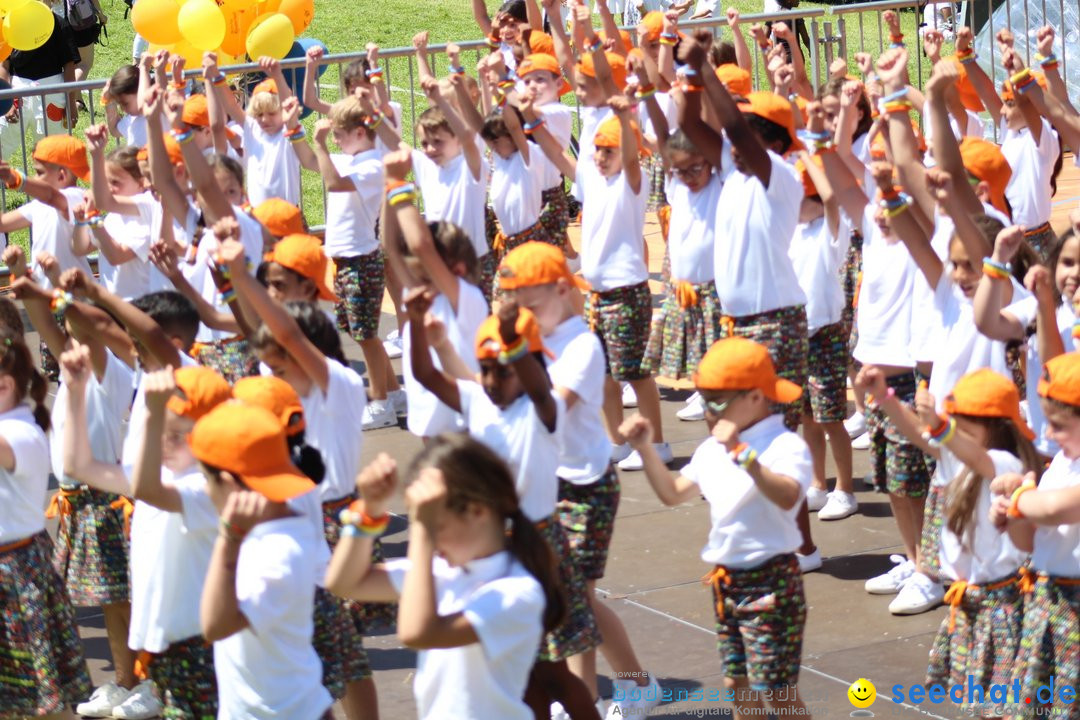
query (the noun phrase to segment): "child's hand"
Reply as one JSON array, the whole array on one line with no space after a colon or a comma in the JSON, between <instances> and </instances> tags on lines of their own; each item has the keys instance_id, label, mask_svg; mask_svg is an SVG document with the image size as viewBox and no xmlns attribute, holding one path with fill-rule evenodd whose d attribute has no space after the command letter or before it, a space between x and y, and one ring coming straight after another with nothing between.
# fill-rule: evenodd
<instances>
[{"instance_id":1,"label":"child's hand","mask_svg":"<svg viewBox=\"0 0 1080 720\"><path fill-rule=\"evenodd\" d=\"M888 50L879 57L877 64L878 75L887 90L894 91L903 87L906 83L908 52L902 48L894 48Z\"/></svg>"},{"instance_id":2,"label":"child's hand","mask_svg":"<svg viewBox=\"0 0 1080 720\"><path fill-rule=\"evenodd\" d=\"M769 39L762 24L758 23L752 23L749 29L750 35L757 45L763 47L767 47L770 43Z\"/></svg>"},{"instance_id":3,"label":"child's hand","mask_svg":"<svg viewBox=\"0 0 1080 720\"><path fill-rule=\"evenodd\" d=\"M997 235L994 242L993 259L999 262L1006 263L1010 262L1015 255L1024 239L1023 228L1018 225L1013 225L1002 229Z\"/></svg>"},{"instance_id":4,"label":"child's hand","mask_svg":"<svg viewBox=\"0 0 1080 720\"><path fill-rule=\"evenodd\" d=\"M622 422L618 429L618 433L623 436L628 444L633 448L639 450L650 445L653 439L653 430L650 421L642 415L636 413Z\"/></svg>"},{"instance_id":5,"label":"child's hand","mask_svg":"<svg viewBox=\"0 0 1080 720\"><path fill-rule=\"evenodd\" d=\"M96 290L98 286L88 278L86 274L79 268L71 268L60 275L59 282L54 284L78 297L93 300L96 298Z\"/></svg>"},{"instance_id":6,"label":"child's hand","mask_svg":"<svg viewBox=\"0 0 1080 720\"><path fill-rule=\"evenodd\" d=\"M301 109L301 104L299 99L295 96L289 96L281 105L283 120L288 128L294 128L299 124L299 120Z\"/></svg>"},{"instance_id":7,"label":"child's hand","mask_svg":"<svg viewBox=\"0 0 1080 720\"><path fill-rule=\"evenodd\" d=\"M454 67L461 67L460 62L460 53L461 51L460 46L452 42L446 46L446 53L450 64Z\"/></svg>"},{"instance_id":8,"label":"child's hand","mask_svg":"<svg viewBox=\"0 0 1080 720\"><path fill-rule=\"evenodd\" d=\"M317 66L319 60L320 60L324 57L325 51L323 47L318 45L313 46L308 48L305 54L305 64L311 67Z\"/></svg>"},{"instance_id":9,"label":"child's hand","mask_svg":"<svg viewBox=\"0 0 1080 720\"><path fill-rule=\"evenodd\" d=\"M737 28L740 21L740 13L738 9L734 7L729 7L726 11L727 24L733 31Z\"/></svg>"},{"instance_id":10,"label":"child's hand","mask_svg":"<svg viewBox=\"0 0 1080 720\"><path fill-rule=\"evenodd\" d=\"M160 87L155 85L150 88L144 96L139 108L142 115L149 119L154 118L161 110L164 94Z\"/></svg>"},{"instance_id":11,"label":"child's hand","mask_svg":"<svg viewBox=\"0 0 1080 720\"><path fill-rule=\"evenodd\" d=\"M870 168L873 179L879 188L891 190L894 187L893 182L894 173L892 165L884 161L876 161L871 164Z\"/></svg>"},{"instance_id":12,"label":"child's hand","mask_svg":"<svg viewBox=\"0 0 1080 720\"><path fill-rule=\"evenodd\" d=\"M169 62L169 51L163 48L158 50L154 58L154 67L158 83L165 83L167 75L166 68Z\"/></svg>"},{"instance_id":13,"label":"child's hand","mask_svg":"<svg viewBox=\"0 0 1080 720\"><path fill-rule=\"evenodd\" d=\"M1002 67L1011 73L1017 73L1023 70L1025 66L1023 60L1017 52L1012 48L1004 48L1002 51Z\"/></svg>"},{"instance_id":14,"label":"child's hand","mask_svg":"<svg viewBox=\"0 0 1080 720\"><path fill-rule=\"evenodd\" d=\"M520 311L516 300L506 300L501 303L498 312L500 336L504 346L510 346L518 340L519 336L516 326Z\"/></svg>"},{"instance_id":15,"label":"child's hand","mask_svg":"<svg viewBox=\"0 0 1080 720\"><path fill-rule=\"evenodd\" d=\"M385 174L387 181L404 181L409 173L412 169L412 159L411 152L407 149L399 149L384 155L383 160Z\"/></svg>"},{"instance_id":16,"label":"child's hand","mask_svg":"<svg viewBox=\"0 0 1080 720\"><path fill-rule=\"evenodd\" d=\"M441 98L439 86L439 82L437 79L428 77L421 82L421 88L425 95L432 104L437 103Z\"/></svg>"},{"instance_id":17,"label":"child's hand","mask_svg":"<svg viewBox=\"0 0 1080 720\"><path fill-rule=\"evenodd\" d=\"M973 39L973 34L970 28L962 25L956 32L955 39L955 50L957 54L963 53L970 49Z\"/></svg>"},{"instance_id":18,"label":"child's hand","mask_svg":"<svg viewBox=\"0 0 1080 720\"><path fill-rule=\"evenodd\" d=\"M365 47L366 53L366 58L370 67L373 69L378 67L378 63L379 45L373 42L368 42Z\"/></svg>"},{"instance_id":19,"label":"child's hand","mask_svg":"<svg viewBox=\"0 0 1080 720\"><path fill-rule=\"evenodd\" d=\"M56 256L49 252L41 251L35 257L35 261L51 284L55 286L59 286L61 279L61 268Z\"/></svg>"},{"instance_id":20,"label":"child's hand","mask_svg":"<svg viewBox=\"0 0 1080 720\"><path fill-rule=\"evenodd\" d=\"M25 254L22 248L17 245L9 245L0 256L0 260L8 267L11 274L17 278L27 275L27 263Z\"/></svg>"},{"instance_id":21,"label":"child's hand","mask_svg":"<svg viewBox=\"0 0 1080 720\"><path fill-rule=\"evenodd\" d=\"M824 132L826 119L825 114L824 107L821 102L816 100L809 103L806 108L807 118L807 130L812 133L820 133Z\"/></svg>"},{"instance_id":22,"label":"child's hand","mask_svg":"<svg viewBox=\"0 0 1080 720\"><path fill-rule=\"evenodd\" d=\"M943 97L948 87L955 85L959 78L959 70L953 62L946 63L938 63L934 65L931 77L926 86L927 94L933 97Z\"/></svg>"},{"instance_id":23,"label":"child's hand","mask_svg":"<svg viewBox=\"0 0 1080 720\"><path fill-rule=\"evenodd\" d=\"M855 60L860 72L863 76L865 78L873 72L873 62L872 57L869 53L863 52L859 52L855 54Z\"/></svg>"},{"instance_id":24,"label":"child's hand","mask_svg":"<svg viewBox=\"0 0 1080 720\"><path fill-rule=\"evenodd\" d=\"M235 275L239 273L247 273L246 258L243 244L233 237L228 237L225 239L221 239L219 248L216 254L216 259L219 265L223 265L229 268L231 274ZM217 233L215 225L215 235Z\"/></svg>"},{"instance_id":25,"label":"child's hand","mask_svg":"<svg viewBox=\"0 0 1080 720\"><path fill-rule=\"evenodd\" d=\"M1037 49L1038 54L1044 57L1048 57L1054 54L1054 48L1055 30L1051 25L1042 26L1036 33Z\"/></svg>"},{"instance_id":26,"label":"child's hand","mask_svg":"<svg viewBox=\"0 0 1080 720\"><path fill-rule=\"evenodd\" d=\"M171 88L166 94L163 107L166 116L173 128L179 131L185 129L186 125L183 121L182 117L185 98L182 92Z\"/></svg>"},{"instance_id":27,"label":"child's hand","mask_svg":"<svg viewBox=\"0 0 1080 720\"><path fill-rule=\"evenodd\" d=\"M445 324L440 320L430 313L426 312L423 318L424 326L429 345L437 350L443 347L448 341L448 333Z\"/></svg>"},{"instance_id":28,"label":"child's hand","mask_svg":"<svg viewBox=\"0 0 1080 720\"><path fill-rule=\"evenodd\" d=\"M10 182L13 177L13 169L6 161L0 160L0 181L6 184Z\"/></svg>"},{"instance_id":29,"label":"child's hand","mask_svg":"<svg viewBox=\"0 0 1080 720\"><path fill-rule=\"evenodd\" d=\"M1028 269L1024 282L1026 288L1039 299L1053 300L1053 288L1049 271L1045 266L1039 265L1034 265Z\"/></svg>"},{"instance_id":30,"label":"child's hand","mask_svg":"<svg viewBox=\"0 0 1080 720\"><path fill-rule=\"evenodd\" d=\"M848 80L842 87L840 98L840 104L842 108L846 108L855 106L863 91L863 84L855 80Z\"/></svg>"},{"instance_id":31,"label":"child's hand","mask_svg":"<svg viewBox=\"0 0 1080 720\"><path fill-rule=\"evenodd\" d=\"M261 70L267 75L275 78L281 74L281 68L280 61L271 57L263 56L258 59L258 64Z\"/></svg>"},{"instance_id":32,"label":"child's hand","mask_svg":"<svg viewBox=\"0 0 1080 720\"><path fill-rule=\"evenodd\" d=\"M921 421L929 427L935 427L939 424L941 419L936 410L936 401L934 397L928 390L925 383L920 383L915 394L915 410Z\"/></svg>"},{"instance_id":33,"label":"child's hand","mask_svg":"<svg viewBox=\"0 0 1080 720\"><path fill-rule=\"evenodd\" d=\"M899 19L895 11L888 10L883 13L883 20L888 27L891 35L894 36L901 36L902 34Z\"/></svg>"},{"instance_id":34,"label":"child's hand","mask_svg":"<svg viewBox=\"0 0 1080 720\"><path fill-rule=\"evenodd\" d=\"M385 514L387 507L395 492L398 484L397 467L395 460L385 453L379 453L376 458L359 473L356 479L356 485L358 493L363 499L366 514L374 518Z\"/></svg>"},{"instance_id":35,"label":"child's hand","mask_svg":"<svg viewBox=\"0 0 1080 720\"><path fill-rule=\"evenodd\" d=\"M204 53L202 61L203 77L205 81L212 83L220 74L218 67L218 61L217 54L213 51Z\"/></svg>"},{"instance_id":36,"label":"child's hand","mask_svg":"<svg viewBox=\"0 0 1080 720\"><path fill-rule=\"evenodd\" d=\"M217 239L221 242L228 240L238 240L239 236L239 226L234 217L227 217L219 220L213 225L212 229Z\"/></svg>"},{"instance_id":37,"label":"child's hand","mask_svg":"<svg viewBox=\"0 0 1080 720\"><path fill-rule=\"evenodd\" d=\"M429 31L422 31L413 36L412 41L413 47L420 53L426 53L429 40Z\"/></svg>"},{"instance_id":38,"label":"child's hand","mask_svg":"<svg viewBox=\"0 0 1080 720\"><path fill-rule=\"evenodd\" d=\"M184 78L183 73L186 62L186 58L180 55L174 55L171 56L171 65L174 84L179 85L184 83Z\"/></svg>"},{"instance_id":39,"label":"child's hand","mask_svg":"<svg viewBox=\"0 0 1080 720\"><path fill-rule=\"evenodd\" d=\"M932 63L936 63L940 58L942 46L944 42L944 37L942 31L931 29L926 29L922 37L924 51Z\"/></svg>"},{"instance_id":40,"label":"child's hand","mask_svg":"<svg viewBox=\"0 0 1080 720\"><path fill-rule=\"evenodd\" d=\"M411 322L423 323L434 299L434 293L427 285L420 285L407 290L403 301L408 315Z\"/></svg>"},{"instance_id":41,"label":"child's hand","mask_svg":"<svg viewBox=\"0 0 1080 720\"><path fill-rule=\"evenodd\" d=\"M939 202L944 203L948 201L953 191L953 178L949 173L939 167L931 168L926 171L926 184L927 188Z\"/></svg>"},{"instance_id":42,"label":"child's hand","mask_svg":"<svg viewBox=\"0 0 1080 720\"><path fill-rule=\"evenodd\" d=\"M619 94L613 96L608 99L607 104L616 115L623 116L627 115L633 108L633 105L627 96Z\"/></svg>"},{"instance_id":43,"label":"child's hand","mask_svg":"<svg viewBox=\"0 0 1080 720\"><path fill-rule=\"evenodd\" d=\"M271 519L271 502L257 492L244 490L231 492L221 515L221 520L234 532L243 537L256 525Z\"/></svg>"},{"instance_id":44,"label":"child's hand","mask_svg":"<svg viewBox=\"0 0 1080 720\"><path fill-rule=\"evenodd\" d=\"M92 365L89 348L74 341L73 346L61 354L57 361L60 367L62 381L70 393L81 395L85 392L92 370Z\"/></svg>"},{"instance_id":45,"label":"child's hand","mask_svg":"<svg viewBox=\"0 0 1080 720\"><path fill-rule=\"evenodd\" d=\"M149 52L145 52L140 55L139 61L140 67L144 70L148 71L152 70L155 64L155 54Z\"/></svg>"},{"instance_id":46,"label":"child's hand","mask_svg":"<svg viewBox=\"0 0 1080 720\"><path fill-rule=\"evenodd\" d=\"M446 508L447 490L444 475L439 469L432 467L425 467L418 475L416 479L406 488L405 494L406 502L409 508L410 520L421 524L428 532L433 537L439 521Z\"/></svg>"},{"instance_id":47,"label":"child's hand","mask_svg":"<svg viewBox=\"0 0 1080 720\"><path fill-rule=\"evenodd\" d=\"M997 32L995 38L1001 50L1010 49L1014 47L1014 37L1012 32L1007 28L1003 28Z\"/></svg>"},{"instance_id":48,"label":"child's hand","mask_svg":"<svg viewBox=\"0 0 1080 720\"><path fill-rule=\"evenodd\" d=\"M700 70L705 61L706 49L703 45L698 42L696 36L683 38L679 44L678 51L678 59L681 63L689 66L695 70Z\"/></svg>"},{"instance_id":49,"label":"child's hand","mask_svg":"<svg viewBox=\"0 0 1080 720\"><path fill-rule=\"evenodd\" d=\"M785 22L777 22L772 27L773 36L780 40L790 41L794 39L793 33L789 27Z\"/></svg>"},{"instance_id":50,"label":"child's hand","mask_svg":"<svg viewBox=\"0 0 1080 720\"><path fill-rule=\"evenodd\" d=\"M719 419L712 429L711 435L730 452L739 444L738 426L734 422L724 419Z\"/></svg>"},{"instance_id":51,"label":"child's hand","mask_svg":"<svg viewBox=\"0 0 1080 720\"><path fill-rule=\"evenodd\" d=\"M158 415L164 412L167 402L175 393L177 389L174 370L170 365L166 368L146 374L144 378L145 388L145 401L148 411L153 415Z\"/></svg>"},{"instance_id":52,"label":"child's hand","mask_svg":"<svg viewBox=\"0 0 1080 720\"><path fill-rule=\"evenodd\" d=\"M993 495L1002 496L1008 500L1015 490L1029 478L1033 483L1036 479L1034 473L1027 473L1025 476L1018 473L1006 473L996 477L991 481L990 490Z\"/></svg>"},{"instance_id":53,"label":"child's hand","mask_svg":"<svg viewBox=\"0 0 1080 720\"><path fill-rule=\"evenodd\" d=\"M846 76L848 71L848 66L846 58L835 58L829 68L829 73L831 78L842 78Z\"/></svg>"},{"instance_id":54,"label":"child's hand","mask_svg":"<svg viewBox=\"0 0 1080 720\"><path fill-rule=\"evenodd\" d=\"M579 4L574 6L571 14L575 22L582 27L587 37L592 37L594 33L592 26L590 17L591 11L586 5Z\"/></svg>"},{"instance_id":55,"label":"child's hand","mask_svg":"<svg viewBox=\"0 0 1080 720\"><path fill-rule=\"evenodd\" d=\"M774 85L776 94L786 98L790 93L790 88L794 78L794 70L791 65L785 63L776 68L773 74Z\"/></svg>"},{"instance_id":56,"label":"child's hand","mask_svg":"<svg viewBox=\"0 0 1080 720\"><path fill-rule=\"evenodd\" d=\"M862 392L871 394L877 397L884 397L887 393L887 386L884 373L877 366L871 365L864 365L858 373L853 383L856 389Z\"/></svg>"},{"instance_id":57,"label":"child's hand","mask_svg":"<svg viewBox=\"0 0 1080 720\"><path fill-rule=\"evenodd\" d=\"M104 124L99 124L88 127L85 131L85 138L87 149L92 155L103 154L108 142L108 127Z\"/></svg>"},{"instance_id":58,"label":"child's hand","mask_svg":"<svg viewBox=\"0 0 1080 720\"><path fill-rule=\"evenodd\" d=\"M991 506L988 512L988 517L993 527L1000 531L1005 531L1008 521L1008 511L1011 505L1011 492L1009 496L997 495L992 496L992 501Z\"/></svg>"},{"instance_id":59,"label":"child's hand","mask_svg":"<svg viewBox=\"0 0 1080 720\"><path fill-rule=\"evenodd\" d=\"M52 292L44 288L35 282L29 277L24 275L16 277L12 282L11 289L12 293L16 299L24 301L30 301L35 300L47 302L52 300Z\"/></svg>"},{"instance_id":60,"label":"child's hand","mask_svg":"<svg viewBox=\"0 0 1080 720\"><path fill-rule=\"evenodd\" d=\"M169 243L160 240L152 244L149 253L149 258L152 264L167 278L172 279L176 277L180 274L179 265L179 257Z\"/></svg>"},{"instance_id":61,"label":"child's hand","mask_svg":"<svg viewBox=\"0 0 1080 720\"><path fill-rule=\"evenodd\" d=\"M316 123L314 127L314 138L315 142L324 147L326 146L326 141L332 129L332 123L329 118L320 118Z\"/></svg>"}]
</instances>

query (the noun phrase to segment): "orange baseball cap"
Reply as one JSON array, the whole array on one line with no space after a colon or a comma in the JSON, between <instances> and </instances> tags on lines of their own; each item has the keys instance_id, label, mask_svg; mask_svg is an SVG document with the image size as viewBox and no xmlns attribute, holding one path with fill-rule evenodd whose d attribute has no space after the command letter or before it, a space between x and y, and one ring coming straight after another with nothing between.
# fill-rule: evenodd
<instances>
[{"instance_id":1,"label":"orange baseball cap","mask_svg":"<svg viewBox=\"0 0 1080 720\"><path fill-rule=\"evenodd\" d=\"M539 30L529 30L527 41L530 54L545 54L554 57L555 53L553 40L551 36L544 32Z\"/></svg>"},{"instance_id":2,"label":"orange baseball cap","mask_svg":"<svg viewBox=\"0 0 1080 720\"><path fill-rule=\"evenodd\" d=\"M770 400L781 403L791 403L802 396L802 388L792 382L777 376L773 362L768 351L764 346L745 338L731 337L715 342L699 363L693 379L697 388L704 390L760 390Z\"/></svg>"},{"instance_id":3,"label":"orange baseball cap","mask_svg":"<svg viewBox=\"0 0 1080 720\"><path fill-rule=\"evenodd\" d=\"M958 70L959 75L956 86L960 101L966 109L976 113L984 111L984 106L968 76L965 66L954 55L949 58Z\"/></svg>"},{"instance_id":4,"label":"orange baseball cap","mask_svg":"<svg viewBox=\"0 0 1080 720\"><path fill-rule=\"evenodd\" d=\"M253 213L255 218L272 236L280 238L293 234L304 234L306 230L302 214L298 207L281 198L269 198L254 208Z\"/></svg>"},{"instance_id":5,"label":"orange baseball cap","mask_svg":"<svg viewBox=\"0 0 1080 720\"><path fill-rule=\"evenodd\" d=\"M622 126L617 116L612 116L598 126L594 139L594 147L620 148L622 139ZM639 153L651 154L644 145L640 130L637 123L631 119L630 125L637 141Z\"/></svg>"},{"instance_id":6,"label":"orange baseball cap","mask_svg":"<svg viewBox=\"0 0 1080 720\"><path fill-rule=\"evenodd\" d=\"M312 281L317 287L320 299L337 302L337 297L330 288L333 284L335 269L332 262L326 257L320 240L314 236L303 234L291 234L282 238L265 257L267 261L276 263L291 270Z\"/></svg>"},{"instance_id":7,"label":"orange baseball cap","mask_svg":"<svg viewBox=\"0 0 1080 720\"><path fill-rule=\"evenodd\" d=\"M963 138L959 147L965 169L978 180L987 183L989 187L991 205L1006 215L1010 215L1005 196L1005 190L1012 173L1010 165L998 145L980 138L968 136Z\"/></svg>"},{"instance_id":8,"label":"orange baseball cap","mask_svg":"<svg viewBox=\"0 0 1080 720\"><path fill-rule=\"evenodd\" d=\"M651 42L655 42L659 40L663 30L664 18L663 12L655 11L650 11L643 16L638 26L639 31L643 30L645 39Z\"/></svg>"},{"instance_id":9,"label":"orange baseball cap","mask_svg":"<svg viewBox=\"0 0 1080 720\"><path fill-rule=\"evenodd\" d=\"M621 92L626 87L627 71L625 59L623 56L613 52L604 52L605 56L611 69L613 78L616 86ZM596 78L596 71L593 59L591 54L585 54L576 66L576 70L591 78Z\"/></svg>"},{"instance_id":10,"label":"orange baseball cap","mask_svg":"<svg viewBox=\"0 0 1080 720\"><path fill-rule=\"evenodd\" d=\"M1014 93L1010 81L1007 80L1003 82L1001 96L1002 100L1009 101L1014 99ZM1037 83L1044 91L1048 89L1047 82L1045 75L1039 71L1031 70L1031 74L1035 79Z\"/></svg>"},{"instance_id":11,"label":"orange baseball cap","mask_svg":"<svg viewBox=\"0 0 1080 720\"><path fill-rule=\"evenodd\" d=\"M239 379L233 387L233 397L238 401L264 408L274 414L279 420L287 436L292 436L304 430L305 426L302 403L296 391L285 381L275 376L253 376Z\"/></svg>"},{"instance_id":12,"label":"orange baseball cap","mask_svg":"<svg viewBox=\"0 0 1080 720\"><path fill-rule=\"evenodd\" d=\"M951 415L1002 418L1010 420L1028 440L1034 440L1035 434L1023 419L1020 410L1020 398L1019 391L1013 382L1002 375L986 367L966 374L961 377L944 401L944 411Z\"/></svg>"},{"instance_id":13,"label":"orange baseball cap","mask_svg":"<svg viewBox=\"0 0 1080 720\"><path fill-rule=\"evenodd\" d=\"M164 136L164 143L169 160L171 165L183 165L184 162L180 146L170 133ZM149 161L149 150L147 145L139 149L136 156L138 161Z\"/></svg>"},{"instance_id":14,"label":"orange baseball cap","mask_svg":"<svg viewBox=\"0 0 1080 720\"><path fill-rule=\"evenodd\" d=\"M201 462L234 475L247 487L274 502L284 502L310 491L317 486L291 462L285 433L278 417L265 408L241 402L233 401L221 404L198 421L189 437L189 441L193 454Z\"/></svg>"},{"instance_id":15,"label":"orange baseball cap","mask_svg":"<svg viewBox=\"0 0 1080 720\"><path fill-rule=\"evenodd\" d=\"M752 85L750 73L733 63L726 63L717 67L715 72L717 77L728 89L729 93L743 97L747 97L752 91Z\"/></svg>"},{"instance_id":16,"label":"orange baseball cap","mask_svg":"<svg viewBox=\"0 0 1080 720\"><path fill-rule=\"evenodd\" d=\"M273 94L278 94L278 89L276 83L276 81L270 78L266 78L255 85L251 94L254 95L260 92L267 92Z\"/></svg>"},{"instance_id":17,"label":"orange baseball cap","mask_svg":"<svg viewBox=\"0 0 1080 720\"><path fill-rule=\"evenodd\" d=\"M558 92L560 96L570 92L572 88L562 75L560 66L553 55L537 52L524 57L517 67L516 72L518 76L523 78L532 72L543 71L551 73L562 83Z\"/></svg>"},{"instance_id":18,"label":"orange baseball cap","mask_svg":"<svg viewBox=\"0 0 1080 720\"><path fill-rule=\"evenodd\" d=\"M796 132L793 114L790 101L771 92L762 91L748 93L744 102L739 104L741 110L745 113L753 114L770 121L784 128L788 133L791 140L791 145L788 152L792 152L805 149Z\"/></svg>"},{"instance_id":19,"label":"orange baseball cap","mask_svg":"<svg viewBox=\"0 0 1080 720\"><path fill-rule=\"evenodd\" d=\"M90 180L90 169L85 144L73 136L65 135L51 135L40 140L35 147L32 156L36 160L61 166L69 170L79 178L85 181Z\"/></svg>"},{"instance_id":20,"label":"orange baseball cap","mask_svg":"<svg viewBox=\"0 0 1080 720\"><path fill-rule=\"evenodd\" d=\"M185 100L182 112L182 121L190 126L206 127L210 125L207 97L201 94L193 94Z\"/></svg>"},{"instance_id":21,"label":"orange baseball cap","mask_svg":"<svg viewBox=\"0 0 1080 720\"><path fill-rule=\"evenodd\" d=\"M204 366L185 366L174 371L177 394L169 399L166 407L176 414L194 420L198 420L218 405L232 397L232 391L227 381L217 372Z\"/></svg>"},{"instance_id":22,"label":"orange baseball cap","mask_svg":"<svg viewBox=\"0 0 1080 720\"><path fill-rule=\"evenodd\" d=\"M534 241L529 241L513 249L503 257L497 273L500 289L510 290L554 283L563 278L580 289L588 289L588 283L571 272L562 249L549 243Z\"/></svg>"},{"instance_id":23,"label":"orange baseball cap","mask_svg":"<svg viewBox=\"0 0 1080 720\"><path fill-rule=\"evenodd\" d=\"M797 160L795 165L801 177L804 189L804 196L809 197L818 196L819 192L805 165L804 161L801 158ZM819 154L810 156L813 163L824 172L822 157Z\"/></svg>"},{"instance_id":24,"label":"orange baseball cap","mask_svg":"<svg viewBox=\"0 0 1080 720\"><path fill-rule=\"evenodd\" d=\"M502 338L499 330L500 322L498 315L489 315L478 329L475 341L477 359L483 360L497 359L502 346ZM515 326L518 335L526 339L529 353L543 352L550 357L555 357L543 344L539 325L533 313L525 308L519 308L519 312Z\"/></svg>"},{"instance_id":25,"label":"orange baseball cap","mask_svg":"<svg viewBox=\"0 0 1080 720\"><path fill-rule=\"evenodd\" d=\"M1061 402L1070 405L1080 406L1080 352L1072 352L1055 357L1044 364L1043 372L1038 384L1037 391L1039 396Z\"/></svg>"}]
</instances>

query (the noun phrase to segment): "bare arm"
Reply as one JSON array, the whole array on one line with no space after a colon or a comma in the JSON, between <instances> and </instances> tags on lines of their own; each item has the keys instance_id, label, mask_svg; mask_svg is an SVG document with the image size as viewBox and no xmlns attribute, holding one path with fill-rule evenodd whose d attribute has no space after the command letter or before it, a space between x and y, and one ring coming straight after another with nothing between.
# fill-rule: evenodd
<instances>
[{"instance_id":1,"label":"bare arm","mask_svg":"<svg viewBox=\"0 0 1080 720\"><path fill-rule=\"evenodd\" d=\"M618 431L642 457L645 473L650 486L662 503L667 506L673 506L688 502L699 496L700 492L697 485L686 477L670 471L658 454L652 440L653 432L648 420L640 415L635 414L623 422Z\"/></svg>"},{"instance_id":2,"label":"bare arm","mask_svg":"<svg viewBox=\"0 0 1080 720\"><path fill-rule=\"evenodd\" d=\"M148 412L145 431L132 476L132 493L135 498L167 512L179 513L183 511L181 496L176 487L161 482L162 454L162 440L165 429L166 403L176 390L172 367L163 370L150 374L145 378L146 392L146 405Z\"/></svg>"},{"instance_id":3,"label":"bare arm","mask_svg":"<svg viewBox=\"0 0 1080 720\"><path fill-rule=\"evenodd\" d=\"M318 71L318 61L322 59L324 52L323 48L315 45L307 50L305 61L305 76L302 94L303 104L320 115L327 115L332 105L320 99L317 85Z\"/></svg>"},{"instance_id":4,"label":"bare arm","mask_svg":"<svg viewBox=\"0 0 1080 720\"><path fill-rule=\"evenodd\" d=\"M430 356L430 346L427 339L424 317L430 305L433 296L430 289L421 286L411 289L406 298L406 305L409 311L410 344L412 371L417 381L436 396L441 402L457 412L462 412L460 392L455 379L435 366Z\"/></svg>"}]
</instances>

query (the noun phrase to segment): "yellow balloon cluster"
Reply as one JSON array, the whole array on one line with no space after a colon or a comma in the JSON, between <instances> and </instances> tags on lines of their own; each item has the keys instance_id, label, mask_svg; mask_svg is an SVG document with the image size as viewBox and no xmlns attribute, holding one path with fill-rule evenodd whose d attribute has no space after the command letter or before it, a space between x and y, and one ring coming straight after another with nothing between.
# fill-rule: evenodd
<instances>
[{"instance_id":1,"label":"yellow balloon cluster","mask_svg":"<svg viewBox=\"0 0 1080 720\"><path fill-rule=\"evenodd\" d=\"M314 0L137 0L131 14L134 29L151 44L151 51L161 47L186 58L188 67L199 66L203 52L214 51L218 53L220 66L247 54L253 60L266 55L280 60L288 53L296 37L307 29L314 17ZM9 4L24 2L39 4L36 0L0 0L0 10ZM5 40L14 47L19 47L7 37L7 23L5 19Z\"/></svg>"},{"instance_id":2,"label":"yellow balloon cluster","mask_svg":"<svg viewBox=\"0 0 1080 720\"><path fill-rule=\"evenodd\" d=\"M12 50L28 51L42 46L52 34L55 21L52 12L47 5L36 0L0 0L0 12L3 16L2 29L3 41L0 45L0 61L7 58Z\"/></svg>"}]
</instances>

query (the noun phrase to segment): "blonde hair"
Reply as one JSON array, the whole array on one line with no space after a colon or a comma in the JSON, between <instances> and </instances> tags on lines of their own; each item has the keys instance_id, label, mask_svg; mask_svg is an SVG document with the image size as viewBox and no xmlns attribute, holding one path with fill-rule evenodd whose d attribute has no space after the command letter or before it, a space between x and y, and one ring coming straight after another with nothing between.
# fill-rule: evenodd
<instances>
[{"instance_id":1,"label":"blonde hair","mask_svg":"<svg viewBox=\"0 0 1080 720\"><path fill-rule=\"evenodd\" d=\"M251 97L247 109L247 114L252 117L265 114L273 114L281 111L281 102L278 94L267 92L258 92Z\"/></svg>"},{"instance_id":2,"label":"blonde hair","mask_svg":"<svg viewBox=\"0 0 1080 720\"><path fill-rule=\"evenodd\" d=\"M365 127L365 116L360 101L351 95L332 105L327 116L335 129L348 131L352 131L361 128L365 128L365 133L370 139L374 133Z\"/></svg>"}]
</instances>

